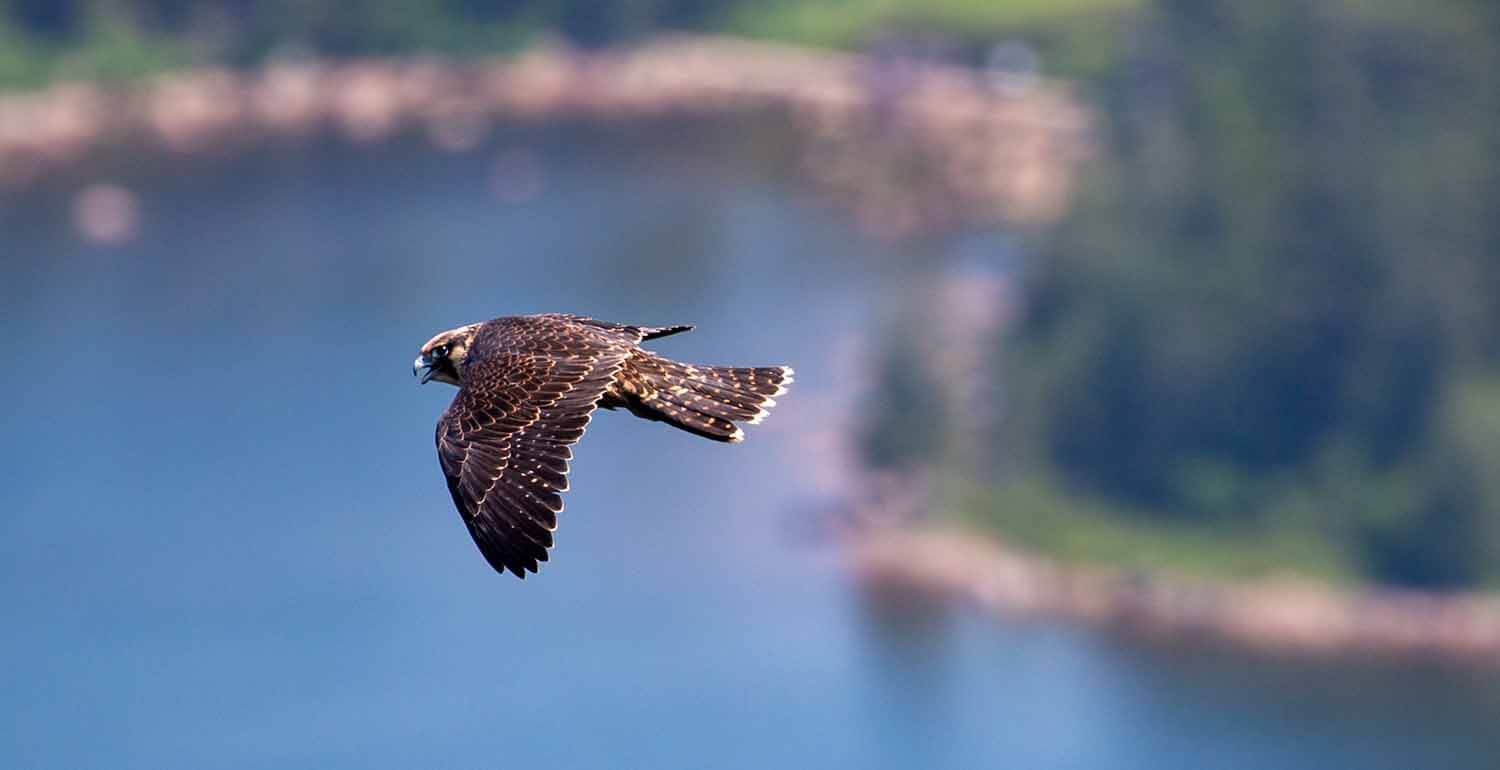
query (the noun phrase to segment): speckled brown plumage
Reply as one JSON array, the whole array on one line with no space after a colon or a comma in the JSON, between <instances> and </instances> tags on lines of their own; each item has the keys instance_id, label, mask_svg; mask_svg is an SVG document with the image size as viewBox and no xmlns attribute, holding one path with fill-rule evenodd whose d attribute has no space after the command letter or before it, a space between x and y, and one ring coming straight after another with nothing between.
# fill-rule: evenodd
<instances>
[{"instance_id":1,"label":"speckled brown plumage","mask_svg":"<svg viewBox=\"0 0 1500 770\"><path fill-rule=\"evenodd\" d=\"M572 456L571 445L579 440L597 407L619 408L717 441L737 442L743 439L741 424L758 424L792 379L791 368L697 366L675 362L641 349L640 342L689 330L689 326L645 327L616 324L561 313L500 318L443 332L424 345L416 366L425 377L458 385L460 390L437 424L436 441L440 464L454 503L473 538L492 567L523 577L548 559Z\"/></svg>"}]
</instances>

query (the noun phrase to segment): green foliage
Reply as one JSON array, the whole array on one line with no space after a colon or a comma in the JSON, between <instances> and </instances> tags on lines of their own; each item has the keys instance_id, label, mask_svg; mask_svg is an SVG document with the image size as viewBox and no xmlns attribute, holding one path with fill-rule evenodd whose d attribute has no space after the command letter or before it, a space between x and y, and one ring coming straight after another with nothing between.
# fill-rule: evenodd
<instances>
[{"instance_id":1,"label":"green foliage","mask_svg":"<svg viewBox=\"0 0 1500 770\"><path fill-rule=\"evenodd\" d=\"M245 65L287 51L340 56L438 52L450 55L481 54L515 49L540 34L558 33L583 46L625 40L657 29L698 27L730 5L730 0L557 0L482 2L475 0L435 0L426 3L401 0L276 0L250 4L235 0L0 0L0 86L34 85L55 78L113 78L132 77L190 63Z\"/></svg>"},{"instance_id":2,"label":"green foliage","mask_svg":"<svg viewBox=\"0 0 1500 770\"><path fill-rule=\"evenodd\" d=\"M94 79L98 80L129 79L181 66L189 60L188 52L169 41L150 38L137 26L123 18L96 12L86 19L83 29L83 44L75 55L63 57L57 67L57 74L69 79Z\"/></svg>"},{"instance_id":3,"label":"green foliage","mask_svg":"<svg viewBox=\"0 0 1500 770\"><path fill-rule=\"evenodd\" d=\"M730 32L824 47L859 48L891 34L930 35L953 44L983 45L1008 38L1023 37L1036 44L1052 72L1067 74L1099 72L1116 59L1117 30L1123 20L1143 6L1140 0L774 0L770 2L734 3L725 23Z\"/></svg>"},{"instance_id":4,"label":"green foliage","mask_svg":"<svg viewBox=\"0 0 1500 770\"><path fill-rule=\"evenodd\" d=\"M1500 366L1500 223L1490 211L1500 189L1500 44L1492 33L1500 15L1484 4L1435 3L1416 22L1384 5L1281 0L1263 3L1163 0L1144 29L1142 54L1100 86L1109 106L1111 153L1084 177L1096 181L1037 262L1029 280L1030 307L1017 335L1019 433L1029 463L1122 510L1121 518L1270 532L1291 520L1296 530L1348 550L1365 574L1383 582L1434 587L1471 585L1495 574L1500 491L1485 472L1500 461L1495 373Z\"/></svg>"},{"instance_id":5,"label":"green foliage","mask_svg":"<svg viewBox=\"0 0 1500 770\"><path fill-rule=\"evenodd\" d=\"M17 2L8 9L0 3L0 88L32 88L55 79L108 81L133 78L181 66L191 60L186 47L175 41L149 34L127 14L105 11L105 6L87 7L82 4L62 2L54 6L43 3Z\"/></svg>"},{"instance_id":6,"label":"green foliage","mask_svg":"<svg viewBox=\"0 0 1500 770\"><path fill-rule=\"evenodd\" d=\"M1095 14L1112 14L1140 9L1142 0L805 0L799 2L776 0L772 2L743 6L736 10L744 23L786 37L798 37L827 44L841 45L859 42L859 37L894 26L903 26L962 37L984 35L992 38L1030 25L1073 20Z\"/></svg>"},{"instance_id":7,"label":"green foliage","mask_svg":"<svg viewBox=\"0 0 1500 770\"><path fill-rule=\"evenodd\" d=\"M941 437L947 433L945 407L939 395L941 391L931 377L930 369L922 359L913 340L897 334L891 347L885 351L877 369L877 389L871 400L880 406L881 418L864 423L864 431L858 441L866 465L875 468L907 468L934 464L941 459L942 446Z\"/></svg>"},{"instance_id":8,"label":"green foliage","mask_svg":"<svg viewBox=\"0 0 1500 770\"><path fill-rule=\"evenodd\" d=\"M1203 575L1233 579L1297 576L1349 584L1359 579L1360 567L1347 552L1330 540L1310 536L1296 527L1273 528L1203 522L1167 524L1149 512L1067 491L1069 486L1047 479L1044 474L1032 474L998 486L957 483L945 507L951 516L979 529L1001 533L1007 541L1073 563L1104 565L1143 572Z\"/></svg>"},{"instance_id":9,"label":"green foliage","mask_svg":"<svg viewBox=\"0 0 1500 770\"><path fill-rule=\"evenodd\" d=\"M226 0L0 0L0 87L35 84L56 77L128 77L186 63L252 64L276 53L289 51L341 56L427 52L462 55L512 50L544 35L558 35L584 47L626 41L662 30L722 31L821 46L858 47L890 35L931 36L974 52L1002 38L1025 37L1039 49L1050 73L1101 72L1117 58L1118 26L1143 0L772 0L502 0L493 3L476 0L270 0L258 3Z\"/></svg>"},{"instance_id":10,"label":"green foliage","mask_svg":"<svg viewBox=\"0 0 1500 770\"><path fill-rule=\"evenodd\" d=\"M0 17L0 88L29 87L42 82L46 76L46 72L40 61L41 56L30 41Z\"/></svg>"}]
</instances>

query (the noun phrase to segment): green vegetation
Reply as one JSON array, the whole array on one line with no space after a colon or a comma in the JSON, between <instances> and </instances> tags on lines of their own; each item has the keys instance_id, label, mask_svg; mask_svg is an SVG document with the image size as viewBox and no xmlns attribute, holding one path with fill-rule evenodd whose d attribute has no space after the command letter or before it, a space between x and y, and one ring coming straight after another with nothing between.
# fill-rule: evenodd
<instances>
[{"instance_id":1,"label":"green vegetation","mask_svg":"<svg viewBox=\"0 0 1500 770\"><path fill-rule=\"evenodd\" d=\"M1015 37L1031 40L1053 73L1101 72L1116 58L1119 24L1142 0L812 0L808 2L741 0L553 0L489 2L446 0L416 3L399 0L373 0L246 3L229 0L0 0L0 88L37 85L56 78L121 79L191 64L247 65L281 53L315 53L331 56L432 52L460 56L509 51L551 34L585 46L629 40L661 30L726 32L821 46L855 48L892 36L936 36L963 49L959 55L979 55L990 42Z\"/></svg>"},{"instance_id":2,"label":"green vegetation","mask_svg":"<svg viewBox=\"0 0 1500 770\"><path fill-rule=\"evenodd\" d=\"M1360 571L1352 556L1327 539L1311 538L1294 528L1271 529L1234 523L1168 522L1147 512L1067 492L1066 486L1034 476L998 486L956 482L943 508L946 517L980 530L1000 533L1006 541L1072 563L1102 565L1145 572L1202 575L1231 579L1300 575L1340 584L1358 582Z\"/></svg>"},{"instance_id":3,"label":"green vegetation","mask_svg":"<svg viewBox=\"0 0 1500 770\"><path fill-rule=\"evenodd\" d=\"M1466 587L1500 578L1500 421L1500 226L1491 210L1500 192L1500 18L1490 3L1429 3L1418 21L1381 3L1179 1L1159 3L1144 31L1154 44L1105 83L1112 152L1085 176L1094 184L1046 245L1028 277L1029 312L1012 340L1018 417L1006 439L1022 477L1057 477L1069 503L1112 510L1118 520L1167 530L1223 532L1234 540L1293 536L1311 544L1310 551L1343 554L1362 575L1380 582L1423 587ZM1065 498L1046 493L1028 504L1058 507ZM1302 566L1323 572L1322 558L1309 554Z\"/></svg>"},{"instance_id":4,"label":"green vegetation","mask_svg":"<svg viewBox=\"0 0 1500 770\"><path fill-rule=\"evenodd\" d=\"M1142 7L1143 0L818 0L804 1L774 0L769 2L739 4L727 17L727 30L739 34L824 47L859 48L892 34L916 36L929 35L952 45L983 46L1009 38L1025 38L1039 49L1051 72L1074 75L1103 72L1118 56L1119 31L1123 22Z\"/></svg>"},{"instance_id":5,"label":"green vegetation","mask_svg":"<svg viewBox=\"0 0 1500 770\"><path fill-rule=\"evenodd\" d=\"M136 26L116 17L100 14L92 14L80 20L75 37L63 41L40 35L5 16L0 16L0 88L35 87L55 79L117 80L128 79L184 65L189 59L185 48L171 41L147 38Z\"/></svg>"},{"instance_id":6,"label":"green vegetation","mask_svg":"<svg viewBox=\"0 0 1500 770\"><path fill-rule=\"evenodd\" d=\"M1232 575L1285 572L1439 590L1500 583L1500 237L1500 9L1492 3L1454 0L1412 8L1389 0L1157 0L1130 34L1138 42L1130 56L1091 82L1104 113L1105 152L1083 172L1084 192L1060 227L1040 237L1025 275L1025 313L995 350L1008 418L993 447L999 467L968 469L972 488L944 507L956 518L1065 559ZM931 417L867 429L865 458L875 465L953 467L966 420L963 405L939 404ZM913 377L887 374L876 399L896 404ZM940 435L914 438L914 423Z\"/></svg>"},{"instance_id":7,"label":"green vegetation","mask_svg":"<svg viewBox=\"0 0 1500 770\"><path fill-rule=\"evenodd\" d=\"M191 64L245 66L281 54L316 54L335 57L423 52L459 56L511 51L544 34L558 34L585 45L629 38L662 27L699 26L721 3L704 0L552 0L548 2L478 2L474 0L436 0L422 4L397 0L309 0L250 3L222 0L189 3L173 0L0 0L0 87L32 87L59 78L124 79Z\"/></svg>"}]
</instances>

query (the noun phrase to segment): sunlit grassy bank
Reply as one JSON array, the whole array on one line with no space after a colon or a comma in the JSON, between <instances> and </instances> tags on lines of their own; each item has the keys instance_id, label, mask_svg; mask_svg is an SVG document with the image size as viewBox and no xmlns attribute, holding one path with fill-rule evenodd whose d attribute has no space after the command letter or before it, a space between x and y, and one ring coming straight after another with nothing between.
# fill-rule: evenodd
<instances>
[{"instance_id":1,"label":"sunlit grassy bank","mask_svg":"<svg viewBox=\"0 0 1500 770\"><path fill-rule=\"evenodd\" d=\"M1041 478L1032 477L993 487L954 483L945 497L941 517L977 532L993 534L1004 541L1071 564L1110 566L1144 573L1189 575L1229 579L1249 579L1289 576L1319 579L1342 585L1360 583L1360 568L1347 552L1313 533L1289 527L1251 527L1228 522L1217 524L1163 520L1138 512L1125 512L1078 494L1071 494Z\"/></svg>"},{"instance_id":2,"label":"sunlit grassy bank","mask_svg":"<svg viewBox=\"0 0 1500 770\"><path fill-rule=\"evenodd\" d=\"M1118 57L1120 23L1143 7L1143 0L1007 0L1000 2L981 0L814 0L810 2L780 1L739 6L727 16L726 32L817 46L852 48L868 45L884 36L927 37L958 45L981 45L1011 38L1025 39L1037 46L1047 71L1075 75L1101 72Z\"/></svg>"}]
</instances>

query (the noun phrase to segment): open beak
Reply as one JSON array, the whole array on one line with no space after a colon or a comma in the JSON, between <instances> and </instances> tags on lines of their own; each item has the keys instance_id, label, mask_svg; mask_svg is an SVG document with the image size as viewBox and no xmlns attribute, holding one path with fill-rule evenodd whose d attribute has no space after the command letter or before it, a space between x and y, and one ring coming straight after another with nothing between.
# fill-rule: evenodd
<instances>
[{"instance_id":1,"label":"open beak","mask_svg":"<svg viewBox=\"0 0 1500 770\"><path fill-rule=\"evenodd\" d=\"M429 361L425 356L420 356L413 362L413 374L419 378L421 384L425 384L435 376L436 372Z\"/></svg>"}]
</instances>

